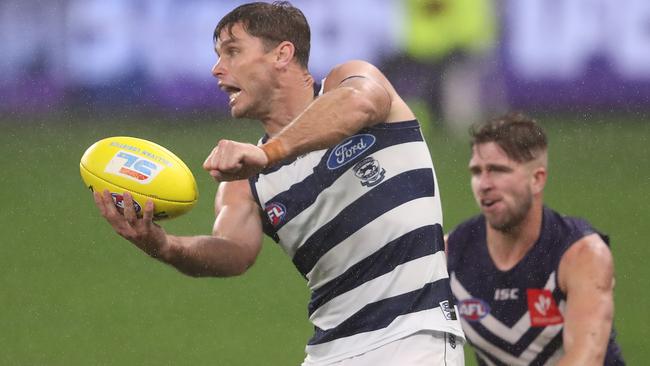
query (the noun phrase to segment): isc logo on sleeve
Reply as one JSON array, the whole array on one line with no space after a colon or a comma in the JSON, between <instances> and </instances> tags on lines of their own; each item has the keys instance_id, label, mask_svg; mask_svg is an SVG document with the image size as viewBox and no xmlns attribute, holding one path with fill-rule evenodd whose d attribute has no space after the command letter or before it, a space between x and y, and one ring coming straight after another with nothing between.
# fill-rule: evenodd
<instances>
[{"instance_id":1,"label":"isc logo on sleeve","mask_svg":"<svg viewBox=\"0 0 650 366\"><path fill-rule=\"evenodd\" d=\"M107 165L105 169L105 172L125 177L129 179L133 180L142 184L149 184L164 167L156 163L144 158L122 150L117 152L116 154Z\"/></svg>"}]
</instances>

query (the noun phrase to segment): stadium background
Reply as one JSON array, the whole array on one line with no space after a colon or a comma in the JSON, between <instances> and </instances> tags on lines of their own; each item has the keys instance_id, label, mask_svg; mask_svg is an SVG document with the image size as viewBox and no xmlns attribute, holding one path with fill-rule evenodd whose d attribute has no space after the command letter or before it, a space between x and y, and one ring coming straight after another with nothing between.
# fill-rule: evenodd
<instances>
[{"instance_id":1,"label":"stadium background","mask_svg":"<svg viewBox=\"0 0 650 366\"><path fill-rule=\"evenodd\" d=\"M218 138L255 142L262 129L254 122L228 119L225 100L208 72L214 60L211 36L216 21L241 1L5 0L0 2L0 162L0 197L3 207L0 211L0 365L261 365L296 365L303 359L303 347L311 332L306 315L307 287L279 248L268 242L255 266L246 275L231 279L191 279L149 258L115 235L98 214L78 174L78 161L86 147L102 137L127 134L156 141L179 155L195 173L202 197L191 213L162 225L175 234L208 233L212 223L212 200L216 186L199 167ZM649 256L650 159L648 113L650 106L650 4L642 0L590 0L574 1L514 0L491 3L486 0L372 0L318 2L303 0L293 2L304 10L313 27L311 69L318 78L331 65L349 58L365 58L385 67L424 124L439 178L447 231L477 210L470 193L466 165L469 153L465 131L468 123L509 109L521 109L536 117L550 133L550 176L546 196L547 203L563 213L584 216L611 237L616 266L615 323L626 359L631 366L648 360L650 270L644 260Z\"/></svg>"}]
</instances>

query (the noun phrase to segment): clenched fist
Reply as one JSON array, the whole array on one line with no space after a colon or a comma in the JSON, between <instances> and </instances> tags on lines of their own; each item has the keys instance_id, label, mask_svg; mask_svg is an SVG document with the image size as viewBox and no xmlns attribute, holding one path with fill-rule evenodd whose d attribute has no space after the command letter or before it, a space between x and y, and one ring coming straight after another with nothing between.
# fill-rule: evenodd
<instances>
[{"instance_id":1,"label":"clenched fist","mask_svg":"<svg viewBox=\"0 0 650 366\"><path fill-rule=\"evenodd\" d=\"M217 145L212 151L203 164L203 168L207 171L218 181L230 181L246 179L256 174L268 165L268 159L266 153L259 147L255 145L247 143L241 143L230 140L220 140Z\"/></svg>"}]
</instances>

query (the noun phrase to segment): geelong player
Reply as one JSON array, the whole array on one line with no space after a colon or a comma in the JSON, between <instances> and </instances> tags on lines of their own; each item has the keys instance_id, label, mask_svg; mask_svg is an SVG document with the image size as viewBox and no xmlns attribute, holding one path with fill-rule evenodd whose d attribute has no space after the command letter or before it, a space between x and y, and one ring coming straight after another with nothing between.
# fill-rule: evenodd
<instances>
[{"instance_id":1,"label":"geelong player","mask_svg":"<svg viewBox=\"0 0 650 366\"><path fill-rule=\"evenodd\" d=\"M547 140L544 132L534 121L520 114L510 114L491 121L472 132L472 155L469 165L473 194L482 214L459 225L448 237L447 248L452 290L458 302L463 328L476 353L480 365L624 365L612 328L614 273L608 239L584 220L560 215L543 204L543 191L547 178Z\"/></svg>"},{"instance_id":2,"label":"geelong player","mask_svg":"<svg viewBox=\"0 0 650 366\"><path fill-rule=\"evenodd\" d=\"M221 89L228 94L232 117L259 119L266 133L257 145L221 139L204 162L204 168L220 183L215 202L216 217L211 235L173 236L151 222L152 203L148 203L142 220L129 208L120 216L107 193L95 195L98 208L116 231L148 254L192 276L232 276L244 273L255 261L262 247L263 232L281 246L307 281L312 294L307 313L316 330L307 345L304 365L464 365L463 350L464 337L452 303L445 257L440 198L430 154L414 115L381 72L368 62L352 61L336 66L325 79L321 93L315 93L314 81L307 68L311 33L303 13L286 2L243 4L221 19L213 34L218 60L212 70ZM125 206L130 207L131 196L125 194Z\"/></svg>"}]
</instances>

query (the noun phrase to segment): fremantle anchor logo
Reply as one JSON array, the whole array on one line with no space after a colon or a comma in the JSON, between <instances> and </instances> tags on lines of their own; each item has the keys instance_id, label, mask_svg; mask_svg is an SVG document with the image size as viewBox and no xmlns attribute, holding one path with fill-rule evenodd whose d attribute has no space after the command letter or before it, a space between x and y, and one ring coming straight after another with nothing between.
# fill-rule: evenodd
<instances>
[{"instance_id":1,"label":"fremantle anchor logo","mask_svg":"<svg viewBox=\"0 0 650 366\"><path fill-rule=\"evenodd\" d=\"M333 170L340 168L353 160L374 145L376 140L375 136L368 134L359 134L347 138L340 143L335 147L334 147L329 156L327 162L328 169Z\"/></svg>"}]
</instances>

